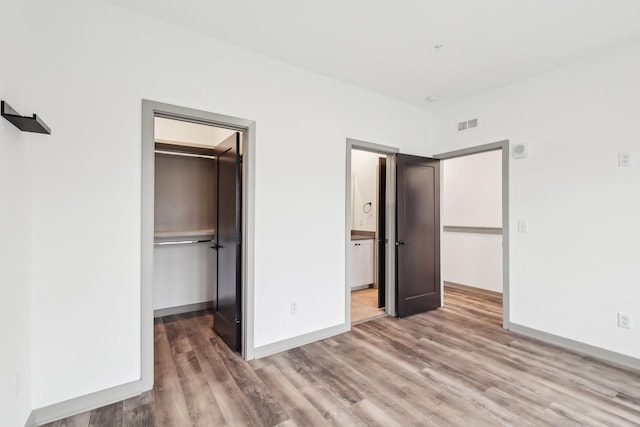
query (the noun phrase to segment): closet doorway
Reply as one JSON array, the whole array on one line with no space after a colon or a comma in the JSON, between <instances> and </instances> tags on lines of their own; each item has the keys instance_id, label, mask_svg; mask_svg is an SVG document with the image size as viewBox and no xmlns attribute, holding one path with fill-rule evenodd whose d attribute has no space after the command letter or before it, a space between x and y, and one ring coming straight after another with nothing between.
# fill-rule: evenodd
<instances>
[{"instance_id":1,"label":"closet doorway","mask_svg":"<svg viewBox=\"0 0 640 427\"><path fill-rule=\"evenodd\" d=\"M214 330L236 352L241 351L241 243L238 238L241 234L241 148L242 132L215 126L156 116L154 124L155 146L154 260L154 278L153 282L154 318L211 308L214 314Z\"/></svg>"},{"instance_id":2,"label":"closet doorway","mask_svg":"<svg viewBox=\"0 0 640 427\"><path fill-rule=\"evenodd\" d=\"M253 265L254 133L255 125L253 121L165 104L143 100L142 165L142 206L141 337L142 381L152 386L154 375L154 318L212 308L213 323L210 327L235 352L247 359L253 359Z\"/></svg>"},{"instance_id":3,"label":"closet doorway","mask_svg":"<svg viewBox=\"0 0 640 427\"><path fill-rule=\"evenodd\" d=\"M475 298L490 300L502 306L502 313L496 312L494 317L502 316L502 327L509 329L509 223L509 140L492 143L440 154L433 157L441 160L443 164L442 200L443 204L443 227L441 231L442 253L443 286L454 299L462 293L466 299L470 294ZM443 304L447 304L446 297Z\"/></svg>"}]
</instances>

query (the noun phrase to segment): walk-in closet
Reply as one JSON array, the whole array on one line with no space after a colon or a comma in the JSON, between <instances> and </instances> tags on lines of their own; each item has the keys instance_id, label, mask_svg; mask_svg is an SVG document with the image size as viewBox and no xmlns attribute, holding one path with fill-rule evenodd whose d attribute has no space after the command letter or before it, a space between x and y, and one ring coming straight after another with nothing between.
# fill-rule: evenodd
<instances>
[{"instance_id":1,"label":"walk-in closet","mask_svg":"<svg viewBox=\"0 0 640 427\"><path fill-rule=\"evenodd\" d=\"M163 118L155 118L155 185L154 222L155 230L154 253L154 284L153 295L154 313L159 316L211 307L214 295L215 253L211 248L214 235L216 202L215 144L233 135L234 131L205 125Z\"/></svg>"}]
</instances>

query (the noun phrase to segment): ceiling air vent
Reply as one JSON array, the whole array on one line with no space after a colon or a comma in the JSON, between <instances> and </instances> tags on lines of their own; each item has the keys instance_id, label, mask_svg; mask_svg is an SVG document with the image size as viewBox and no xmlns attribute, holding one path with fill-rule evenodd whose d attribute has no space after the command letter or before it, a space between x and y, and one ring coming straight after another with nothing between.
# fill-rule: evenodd
<instances>
[{"instance_id":1,"label":"ceiling air vent","mask_svg":"<svg viewBox=\"0 0 640 427\"><path fill-rule=\"evenodd\" d=\"M478 126L478 118L473 118L475 119L470 119L466 121L460 122L458 124L458 131L462 131L470 129L477 128Z\"/></svg>"}]
</instances>

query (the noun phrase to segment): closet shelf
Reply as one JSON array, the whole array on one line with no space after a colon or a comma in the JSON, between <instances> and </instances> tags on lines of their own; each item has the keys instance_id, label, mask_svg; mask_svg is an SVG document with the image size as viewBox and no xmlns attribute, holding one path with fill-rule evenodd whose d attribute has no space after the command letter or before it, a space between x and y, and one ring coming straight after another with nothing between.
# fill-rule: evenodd
<instances>
[{"instance_id":1,"label":"closet shelf","mask_svg":"<svg viewBox=\"0 0 640 427\"><path fill-rule=\"evenodd\" d=\"M51 134L51 129L35 114L30 117L21 115L7 103L2 100L0 108L2 117L3 117L9 121L22 131L47 134Z\"/></svg>"},{"instance_id":2,"label":"closet shelf","mask_svg":"<svg viewBox=\"0 0 640 427\"><path fill-rule=\"evenodd\" d=\"M157 231L153 234L156 239L161 238L178 238L183 237L206 236L213 236L214 232L214 229L203 229L199 230L189 230L167 231Z\"/></svg>"}]
</instances>

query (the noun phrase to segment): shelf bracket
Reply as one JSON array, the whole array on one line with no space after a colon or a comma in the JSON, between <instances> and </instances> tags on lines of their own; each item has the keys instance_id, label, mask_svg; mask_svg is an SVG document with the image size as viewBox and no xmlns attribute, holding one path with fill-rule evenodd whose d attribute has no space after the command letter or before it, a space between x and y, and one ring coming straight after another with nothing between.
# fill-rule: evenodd
<instances>
[{"instance_id":1,"label":"shelf bracket","mask_svg":"<svg viewBox=\"0 0 640 427\"><path fill-rule=\"evenodd\" d=\"M30 117L26 116L22 116L5 101L1 101L0 110L2 116L13 124L22 131L47 134L51 134L51 129L43 122L41 118L34 114Z\"/></svg>"}]
</instances>

